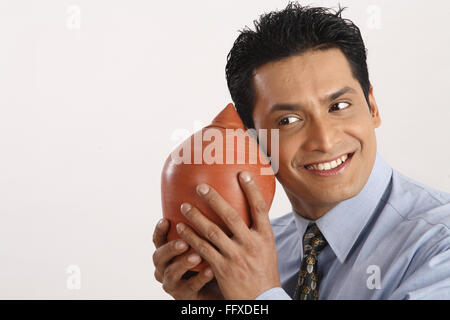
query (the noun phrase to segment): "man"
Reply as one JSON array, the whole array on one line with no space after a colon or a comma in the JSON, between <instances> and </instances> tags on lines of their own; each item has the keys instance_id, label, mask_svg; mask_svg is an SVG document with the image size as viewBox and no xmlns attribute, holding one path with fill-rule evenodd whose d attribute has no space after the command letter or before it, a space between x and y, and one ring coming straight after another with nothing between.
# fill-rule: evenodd
<instances>
[{"instance_id":1,"label":"man","mask_svg":"<svg viewBox=\"0 0 450 320\"><path fill-rule=\"evenodd\" d=\"M377 152L375 130L382 123L367 72L365 47L358 28L350 21L341 18L342 8L334 13L325 8L310 8L291 3L284 10L263 15L255 25L256 31L245 30L240 34L229 54L226 70L228 84L232 98L243 121L248 128L263 129L279 129L279 168L276 176L291 202L293 211L269 223L267 215L268 209L255 183L245 171L238 177L251 207L253 226L249 229L214 189L204 184L197 187L197 191L225 222L234 235L230 238L203 216L199 210L187 203L182 204L181 210L207 241L202 239L188 226L181 224L176 226L182 240L166 243L169 221L162 220L155 229L154 242L157 249L154 254L155 277L175 299L400 299L450 299L450 195L427 187L404 176L389 166ZM186 276L189 269L200 263L202 257L212 266L190 278ZM190 245L198 254L185 255Z\"/></svg>"}]
</instances>

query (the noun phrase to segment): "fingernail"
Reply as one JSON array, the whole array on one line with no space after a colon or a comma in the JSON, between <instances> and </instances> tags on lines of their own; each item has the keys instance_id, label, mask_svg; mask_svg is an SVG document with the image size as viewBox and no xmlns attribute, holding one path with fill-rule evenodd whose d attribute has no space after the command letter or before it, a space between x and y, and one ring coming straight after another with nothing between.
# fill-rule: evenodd
<instances>
[{"instance_id":1,"label":"fingernail","mask_svg":"<svg viewBox=\"0 0 450 320\"><path fill-rule=\"evenodd\" d=\"M186 214L192 207L191 205L187 203L183 203L180 208L181 212L184 214Z\"/></svg>"},{"instance_id":2,"label":"fingernail","mask_svg":"<svg viewBox=\"0 0 450 320\"><path fill-rule=\"evenodd\" d=\"M185 229L185 227L182 223L178 223L176 226L176 228L179 234L180 233Z\"/></svg>"},{"instance_id":3,"label":"fingernail","mask_svg":"<svg viewBox=\"0 0 450 320\"><path fill-rule=\"evenodd\" d=\"M212 270L210 269L212 268L208 268L204 270L204 275L208 277L211 277L213 274Z\"/></svg>"},{"instance_id":4,"label":"fingernail","mask_svg":"<svg viewBox=\"0 0 450 320\"><path fill-rule=\"evenodd\" d=\"M245 182L249 182L251 180L251 176L250 175L247 171L242 171L240 175L242 180Z\"/></svg>"},{"instance_id":5,"label":"fingernail","mask_svg":"<svg viewBox=\"0 0 450 320\"><path fill-rule=\"evenodd\" d=\"M193 263L198 263L200 260L200 256L196 254L190 254L192 255L188 256L188 262Z\"/></svg>"},{"instance_id":6,"label":"fingernail","mask_svg":"<svg viewBox=\"0 0 450 320\"><path fill-rule=\"evenodd\" d=\"M201 194L201 195L205 195L209 192L209 188L208 186L204 184L201 184L197 186L197 192Z\"/></svg>"},{"instance_id":7,"label":"fingernail","mask_svg":"<svg viewBox=\"0 0 450 320\"><path fill-rule=\"evenodd\" d=\"M175 247L177 250L181 250L185 248L186 246L186 245L183 241L179 240L175 243Z\"/></svg>"},{"instance_id":8,"label":"fingernail","mask_svg":"<svg viewBox=\"0 0 450 320\"><path fill-rule=\"evenodd\" d=\"M157 224L157 227L160 228L161 228L164 222L164 219L160 219Z\"/></svg>"}]
</instances>

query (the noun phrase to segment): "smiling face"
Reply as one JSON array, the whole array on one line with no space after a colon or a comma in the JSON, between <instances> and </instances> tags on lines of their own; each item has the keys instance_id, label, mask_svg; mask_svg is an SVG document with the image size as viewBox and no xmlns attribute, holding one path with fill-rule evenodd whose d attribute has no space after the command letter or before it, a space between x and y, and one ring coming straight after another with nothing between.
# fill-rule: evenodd
<instances>
[{"instance_id":1,"label":"smiling face","mask_svg":"<svg viewBox=\"0 0 450 320\"><path fill-rule=\"evenodd\" d=\"M378 127L381 122L372 89L369 94L370 110L359 82L353 77L349 63L340 49L308 51L303 54L268 63L256 69L254 75L255 104L253 114L255 129L279 129L279 166L277 178L284 188L295 211L308 219L315 220L324 214L340 202L358 194L365 185L372 170L376 155L376 138L374 129ZM270 144L267 149L270 155Z\"/></svg>"}]
</instances>

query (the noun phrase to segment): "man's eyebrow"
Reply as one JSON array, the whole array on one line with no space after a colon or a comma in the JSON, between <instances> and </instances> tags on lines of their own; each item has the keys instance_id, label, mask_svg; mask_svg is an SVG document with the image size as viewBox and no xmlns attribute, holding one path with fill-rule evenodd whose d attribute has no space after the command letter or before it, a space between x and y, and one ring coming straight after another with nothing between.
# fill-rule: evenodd
<instances>
[{"instance_id":1,"label":"man's eyebrow","mask_svg":"<svg viewBox=\"0 0 450 320\"><path fill-rule=\"evenodd\" d=\"M357 91L351 87L347 86L344 87L334 92L327 95L323 98L320 100L323 102L330 102L347 93L357 93ZM280 103L272 106L269 112L270 113L272 113L278 111L295 111L300 109L303 107L299 104L292 104Z\"/></svg>"},{"instance_id":2,"label":"man's eyebrow","mask_svg":"<svg viewBox=\"0 0 450 320\"><path fill-rule=\"evenodd\" d=\"M329 102L336 99L342 95L346 93L353 93L353 94L357 93L357 91L351 87L347 86L344 87L328 95L323 99L320 100L324 101L328 101Z\"/></svg>"}]
</instances>

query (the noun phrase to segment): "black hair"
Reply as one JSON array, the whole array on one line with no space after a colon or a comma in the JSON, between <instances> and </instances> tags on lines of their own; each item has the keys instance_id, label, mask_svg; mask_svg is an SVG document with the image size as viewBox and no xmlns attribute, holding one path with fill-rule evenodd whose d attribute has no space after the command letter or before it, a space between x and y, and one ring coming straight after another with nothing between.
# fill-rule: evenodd
<instances>
[{"instance_id":1,"label":"black hair","mask_svg":"<svg viewBox=\"0 0 450 320\"><path fill-rule=\"evenodd\" d=\"M290 2L285 9L264 14L254 21L255 32L246 26L240 33L227 57L226 76L228 87L233 101L240 116L247 128L254 128L252 115L255 101L255 95L253 85L253 76L255 69L267 63L303 53L308 50L324 50L332 48L339 48L346 57L349 63L354 77L360 84L370 109L369 96L370 84L366 59L366 49L359 29L351 20L341 18L341 14L345 7L334 11L330 8L302 6L295 2Z\"/></svg>"}]
</instances>

